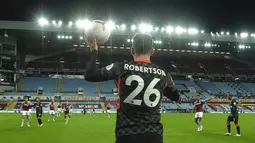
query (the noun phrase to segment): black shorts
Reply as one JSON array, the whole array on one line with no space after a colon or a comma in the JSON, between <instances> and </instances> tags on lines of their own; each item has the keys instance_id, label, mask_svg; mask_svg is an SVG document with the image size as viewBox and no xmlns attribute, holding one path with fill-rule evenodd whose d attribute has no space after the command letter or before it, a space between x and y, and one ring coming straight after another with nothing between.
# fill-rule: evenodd
<instances>
[{"instance_id":1,"label":"black shorts","mask_svg":"<svg viewBox=\"0 0 255 143\"><path fill-rule=\"evenodd\" d=\"M228 116L228 120L226 121L231 122L235 122L233 123L238 124L238 116Z\"/></svg>"},{"instance_id":2,"label":"black shorts","mask_svg":"<svg viewBox=\"0 0 255 143\"><path fill-rule=\"evenodd\" d=\"M145 133L141 134L130 135L118 137L117 136L116 143L163 143L163 140L161 136L156 133Z\"/></svg>"},{"instance_id":3,"label":"black shorts","mask_svg":"<svg viewBox=\"0 0 255 143\"><path fill-rule=\"evenodd\" d=\"M64 114L69 114L69 109L68 111L64 111Z\"/></svg>"},{"instance_id":4,"label":"black shorts","mask_svg":"<svg viewBox=\"0 0 255 143\"><path fill-rule=\"evenodd\" d=\"M38 118L39 116L41 118L42 117L42 113L36 113L36 117Z\"/></svg>"}]
</instances>

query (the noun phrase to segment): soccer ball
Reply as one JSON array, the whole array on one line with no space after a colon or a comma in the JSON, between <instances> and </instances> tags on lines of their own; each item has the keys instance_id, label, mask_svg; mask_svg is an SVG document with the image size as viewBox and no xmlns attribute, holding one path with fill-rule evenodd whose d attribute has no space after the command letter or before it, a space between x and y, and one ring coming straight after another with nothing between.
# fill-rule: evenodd
<instances>
[{"instance_id":1,"label":"soccer ball","mask_svg":"<svg viewBox=\"0 0 255 143\"><path fill-rule=\"evenodd\" d=\"M93 40L94 36L96 39L98 44L102 45L103 44L107 42L110 36L110 31L105 28L105 23L103 21L99 20L96 20L91 23L91 27L89 29L85 30L85 40L87 43Z\"/></svg>"}]
</instances>

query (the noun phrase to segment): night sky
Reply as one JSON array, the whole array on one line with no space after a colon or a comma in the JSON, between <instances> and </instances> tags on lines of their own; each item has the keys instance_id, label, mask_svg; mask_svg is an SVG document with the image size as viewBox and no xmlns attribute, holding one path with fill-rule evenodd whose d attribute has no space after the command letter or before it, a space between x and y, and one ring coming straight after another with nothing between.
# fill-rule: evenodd
<instances>
[{"instance_id":1,"label":"night sky","mask_svg":"<svg viewBox=\"0 0 255 143\"><path fill-rule=\"evenodd\" d=\"M79 18L83 18L87 17L91 19L104 19L102 20L112 19L118 23L122 23L137 24L143 21L151 23L153 25L165 26L169 24L174 25L180 25L184 27L194 27L208 31L222 31L220 30L235 32L247 31L250 32L255 32L255 0L135 0L128 0L126 1L120 0L49 0L3 0L6 2L1 2L0 15L0 20L15 20L36 21L36 19L42 15L46 17L50 20L62 20L67 22L71 20L75 21Z\"/></svg>"}]
</instances>

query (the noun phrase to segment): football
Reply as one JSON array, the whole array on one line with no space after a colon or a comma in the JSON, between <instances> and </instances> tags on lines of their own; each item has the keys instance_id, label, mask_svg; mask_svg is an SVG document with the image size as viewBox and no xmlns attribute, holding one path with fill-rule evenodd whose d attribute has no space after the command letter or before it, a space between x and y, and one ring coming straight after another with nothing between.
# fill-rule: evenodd
<instances>
[{"instance_id":1,"label":"football","mask_svg":"<svg viewBox=\"0 0 255 143\"><path fill-rule=\"evenodd\" d=\"M107 42L110 36L110 30L108 30L105 26L105 22L100 20L94 20L92 23L92 24L91 28L90 28L86 30L85 31L85 40L88 44L88 42L93 40L94 36L96 39L98 44L102 45L103 44Z\"/></svg>"}]
</instances>

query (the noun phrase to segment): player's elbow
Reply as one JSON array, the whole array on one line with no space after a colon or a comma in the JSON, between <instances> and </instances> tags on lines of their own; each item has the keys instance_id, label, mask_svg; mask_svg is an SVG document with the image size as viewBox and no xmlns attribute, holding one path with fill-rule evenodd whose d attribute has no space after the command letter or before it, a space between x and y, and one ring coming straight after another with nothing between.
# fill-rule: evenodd
<instances>
[{"instance_id":1,"label":"player's elbow","mask_svg":"<svg viewBox=\"0 0 255 143\"><path fill-rule=\"evenodd\" d=\"M173 101L179 101L180 97L180 95L177 89L175 88L171 88L167 87L164 91L164 95L168 98Z\"/></svg>"}]
</instances>

